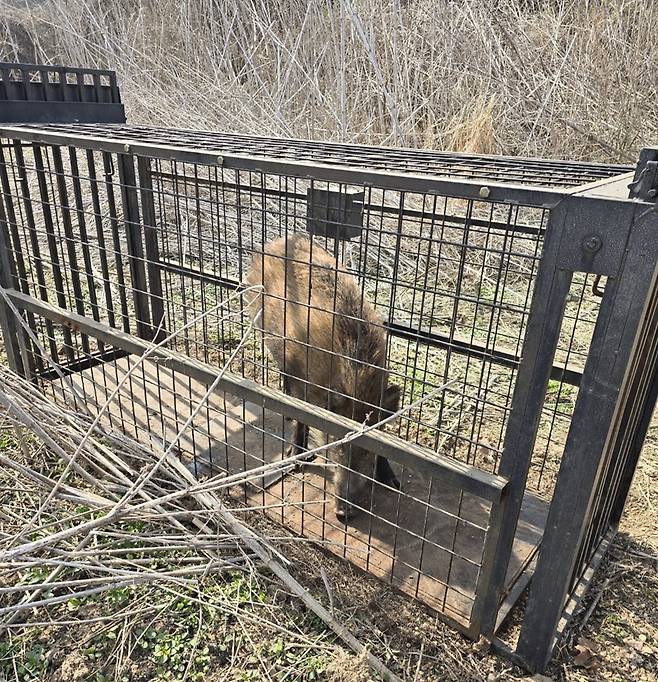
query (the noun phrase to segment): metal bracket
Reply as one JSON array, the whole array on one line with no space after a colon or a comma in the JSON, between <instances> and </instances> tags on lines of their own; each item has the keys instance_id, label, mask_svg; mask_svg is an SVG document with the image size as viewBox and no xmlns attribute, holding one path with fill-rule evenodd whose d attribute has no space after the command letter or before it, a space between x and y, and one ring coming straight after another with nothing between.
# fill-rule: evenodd
<instances>
[{"instance_id":1,"label":"metal bracket","mask_svg":"<svg viewBox=\"0 0 658 682\"><path fill-rule=\"evenodd\" d=\"M628 186L630 198L638 199L643 201L652 202L656 201L658 194L658 148L644 148L641 153L636 169L634 179Z\"/></svg>"},{"instance_id":2,"label":"metal bracket","mask_svg":"<svg viewBox=\"0 0 658 682\"><path fill-rule=\"evenodd\" d=\"M312 187L307 189L307 229L310 234L343 240L347 240L360 235L363 227L363 212L364 192L349 193L345 191L336 191L319 189Z\"/></svg>"},{"instance_id":3,"label":"metal bracket","mask_svg":"<svg viewBox=\"0 0 658 682\"><path fill-rule=\"evenodd\" d=\"M560 268L573 271L615 277L623 261L625 254L626 235L631 228L636 208L632 202L621 202L591 197L568 197L560 204L564 223L564 237L560 243L558 260Z\"/></svg>"}]
</instances>

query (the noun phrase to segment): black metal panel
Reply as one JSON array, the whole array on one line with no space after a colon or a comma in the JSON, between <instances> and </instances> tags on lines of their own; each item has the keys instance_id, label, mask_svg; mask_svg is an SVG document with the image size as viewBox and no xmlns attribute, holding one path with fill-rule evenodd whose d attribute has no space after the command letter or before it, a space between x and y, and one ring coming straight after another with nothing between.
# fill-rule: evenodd
<instances>
[{"instance_id":1,"label":"black metal panel","mask_svg":"<svg viewBox=\"0 0 658 682\"><path fill-rule=\"evenodd\" d=\"M0 122L9 123L126 123L125 113L114 72L106 70L83 69L61 66L5 63L0 63Z\"/></svg>"},{"instance_id":2,"label":"black metal panel","mask_svg":"<svg viewBox=\"0 0 658 682\"><path fill-rule=\"evenodd\" d=\"M111 103L73 102L26 101L0 101L0 122L7 123L49 123L53 122L72 123L91 123L95 122L114 123L125 123L126 119L124 105Z\"/></svg>"},{"instance_id":3,"label":"black metal panel","mask_svg":"<svg viewBox=\"0 0 658 682\"><path fill-rule=\"evenodd\" d=\"M350 193L342 191L332 191L309 187L307 193L308 218L307 227L310 234L344 240L359 236L363 226L363 210L364 192Z\"/></svg>"}]
</instances>

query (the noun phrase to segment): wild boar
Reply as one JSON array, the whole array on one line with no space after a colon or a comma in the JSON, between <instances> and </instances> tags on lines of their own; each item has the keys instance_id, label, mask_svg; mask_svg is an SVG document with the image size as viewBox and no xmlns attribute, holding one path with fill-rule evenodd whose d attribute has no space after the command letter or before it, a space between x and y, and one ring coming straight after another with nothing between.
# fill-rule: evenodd
<instances>
[{"instance_id":1,"label":"wild boar","mask_svg":"<svg viewBox=\"0 0 658 682\"><path fill-rule=\"evenodd\" d=\"M389 373L386 367L387 334L382 319L363 294L357 281L325 250L301 232L269 242L262 254L255 254L246 280L248 285L263 285L263 293L253 304L254 311L261 311L255 325L264 332L266 346L282 373L284 390L289 394L362 423L374 423L399 409L400 387L389 383ZM348 521L355 513L354 502L364 494L373 476L382 483L399 489L399 484L388 461L382 456L374 456L357 445L348 444L330 450L329 458L337 464L333 477L336 502L336 515L340 521ZM308 427L299 421L295 426L293 452L298 453L307 448Z\"/></svg>"}]
</instances>

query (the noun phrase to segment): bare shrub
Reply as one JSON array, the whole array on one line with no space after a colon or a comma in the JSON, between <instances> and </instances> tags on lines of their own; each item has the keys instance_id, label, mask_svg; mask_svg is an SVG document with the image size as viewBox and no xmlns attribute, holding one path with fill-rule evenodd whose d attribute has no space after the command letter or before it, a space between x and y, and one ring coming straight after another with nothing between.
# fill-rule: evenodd
<instances>
[{"instance_id":1,"label":"bare shrub","mask_svg":"<svg viewBox=\"0 0 658 682\"><path fill-rule=\"evenodd\" d=\"M108 66L117 70L132 121L291 136L511 154L633 160L641 146L655 140L658 123L652 114L658 87L652 68L658 58L658 4L628 0L527 2L522 0L466 0L462 2L427 0L220 0L54 0L0 6L4 38L0 49L4 58L24 57L24 44L41 60L82 65Z\"/></svg>"}]
</instances>

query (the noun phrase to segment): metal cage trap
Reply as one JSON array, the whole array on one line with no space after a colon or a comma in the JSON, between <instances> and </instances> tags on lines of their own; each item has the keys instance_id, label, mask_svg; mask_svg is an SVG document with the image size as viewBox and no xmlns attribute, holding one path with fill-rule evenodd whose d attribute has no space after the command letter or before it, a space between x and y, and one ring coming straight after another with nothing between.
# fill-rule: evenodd
<instances>
[{"instance_id":1,"label":"metal cage trap","mask_svg":"<svg viewBox=\"0 0 658 682\"><path fill-rule=\"evenodd\" d=\"M637 167L430 152L75 121L59 102L46 123L0 123L0 282L6 295L0 306L0 321L10 364L57 399L76 405L63 375L92 403L100 405L125 381L107 414L108 425L143 439L169 443L195 409L199 412L176 446L197 475L255 472L248 482L230 493L422 602L471 637L486 636L533 671L543 669L616 530L656 398L658 221L655 210L657 150L644 150ZM529 597L515 642L500 635L505 618L526 588ZM386 385L400 391L399 413L362 390L375 375L383 386L367 393L382 398ZM0 96L13 90L11 65L2 65ZM330 385L314 383L315 370L329 362ZM336 442L349 436L348 459L336 456ZM354 514L339 519L335 511L346 496ZM340 470L349 469L347 488L336 485ZM120 100L112 77L113 114ZM298 424L311 429L301 444ZM107 121L99 101L96 121ZM393 478L378 475L384 462ZM258 286L247 286L256 267Z\"/></svg>"}]
</instances>

